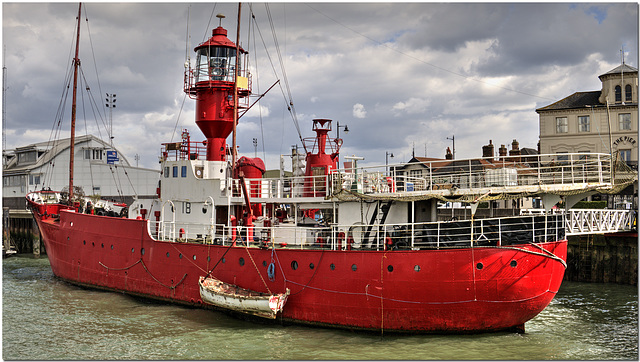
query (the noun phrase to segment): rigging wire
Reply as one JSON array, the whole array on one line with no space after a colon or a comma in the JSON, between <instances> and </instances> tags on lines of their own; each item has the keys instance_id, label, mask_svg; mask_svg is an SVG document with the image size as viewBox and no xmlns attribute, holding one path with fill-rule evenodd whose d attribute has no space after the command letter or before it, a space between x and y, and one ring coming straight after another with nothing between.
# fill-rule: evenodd
<instances>
[{"instance_id":1,"label":"rigging wire","mask_svg":"<svg viewBox=\"0 0 640 362\"><path fill-rule=\"evenodd\" d=\"M277 38L274 24L273 20L268 3L265 3L265 6L273 38L281 69L282 75L287 93L285 97L288 101L287 108L291 115L299 137L305 152L308 152L304 143L296 113L295 108L293 101L291 90L286 73L284 66L284 63ZM269 57L269 58L271 62L271 58Z\"/></svg>"},{"instance_id":2,"label":"rigging wire","mask_svg":"<svg viewBox=\"0 0 640 362\"><path fill-rule=\"evenodd\" d=\"M399 54L424 64L444 72L485 85L502 89L508 91L541 99L554 101L554 99L530 93L525 92L511 88L494 84L486 81L465 75L443 67L441 67L414 56L397 49L357 31L344 24L315 8L309 4L304 4L323 16L339 25L364 38L365 38L378 45L386 48Z\"/></svg>"},{"instance_id":3,"label":"rigging wire","mask_svg":"<svg viewBox=\"0 0 640 362\"><path fill-rule=\"evenodd\" d=\"M256 45L255 30L256 24L255 19L253 15L253 8L251 2L249 5L249 25L250 23L247 39L247 44L253 44L254 52L254 63L256 75L256 79L255 81L259 95L260 93L260 86L258 72L258 61ZM258 109L260 126L261 138L261 142L263 157L266 167L266 154L264 134L264 127L262 109L258 103ZM251 59L248 56L247 59ZM253 38L253 41L250 40ZM250 30L254 30L253 32ZM248 69L248 63L247 66Z\"/></svg>"}]
</instances>

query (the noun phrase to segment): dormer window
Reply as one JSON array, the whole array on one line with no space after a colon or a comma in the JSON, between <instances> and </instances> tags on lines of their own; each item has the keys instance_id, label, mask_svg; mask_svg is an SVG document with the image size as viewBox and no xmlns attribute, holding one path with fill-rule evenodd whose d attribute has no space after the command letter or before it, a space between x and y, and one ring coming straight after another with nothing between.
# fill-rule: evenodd
<instances>
[{"instance_id":1,"label":"dormer window","mask_svg":"<svg viewBox=\"0 0 640 362\"><path fill-rule=\"evenodd\" d=\"M632 100L632 89L631 85L627 84L625 87L625 101L627 102L631 102Z\"/></svg>"},{"instance_id":2,"label":"dormer window","mask_svg":"<svg viewBox=\"0 0 640 362\"><path fill-rule=\"evenodd\" d=\"M84 159L89 160L102 160L103 158L103 150L101 149L84 149Z\"/></svg>"},{"instance_id":3,"label":"dormer window","mask_svg":"<svg viewBox=\"0 0 640 362\"><path fill-rule=\"evenodd\" d=\"M621 103L622 101L622 99L621 86L617 85L615 88L615 102L617 103Z\"/></svg>"},{"instance_id":4,"label":"dormer window","mask_svg":"<svg viewBox=\"0 0 640 362\"><path fill-rule=\"evenodd\" d=\"M37 158L37 151L30 151L28 152L24 152L18 153L18 165L23 165L32 164L36 162Z\"/></svg>"}]
</instances>

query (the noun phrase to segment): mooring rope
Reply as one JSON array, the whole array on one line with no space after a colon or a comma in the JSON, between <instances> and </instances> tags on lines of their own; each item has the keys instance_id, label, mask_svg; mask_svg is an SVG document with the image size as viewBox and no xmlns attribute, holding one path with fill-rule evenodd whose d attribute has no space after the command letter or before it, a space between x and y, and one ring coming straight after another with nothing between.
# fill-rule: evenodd
<instances>
[{"instance_id":1,"label":"mooring rope","mask_svg":"<svg viewBox=\"0 0 640 362\"><path fill-rule=\"evenodd\" d=\"M102 262L98 262L99 264L108 270L114 270L118 271L127 270L140 263L141 263L145 271L159 284L173 290L174 289L184 281L187 276L186 272L180 281L176 284L172 286L168 285L165 284L161 282L149 271L144 262L141 258L133 264L127 267L123 268L112 268L105 265Z\"/></svg>"},{"instance_id":2,"label":"mooring rope","mask_svg":"<svg viewBox=\"0 0 640 362\"><path fill-rule=\"evenodd\" d=\"M248 246L248 241L246 246L245 244L245 250L246 250L249 257L252 262L253 265L256 270L256 271L263 283L269 294L273 294L269 288L267 284L261 274L256 264L249 251Z\"/></svg>"}]
</instances>

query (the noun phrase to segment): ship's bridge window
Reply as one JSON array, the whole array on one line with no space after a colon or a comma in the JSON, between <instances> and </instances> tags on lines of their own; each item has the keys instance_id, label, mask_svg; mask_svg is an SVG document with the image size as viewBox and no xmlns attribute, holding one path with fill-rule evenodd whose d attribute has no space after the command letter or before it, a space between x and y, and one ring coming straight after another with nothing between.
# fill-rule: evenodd
<instances>
[{"instance_id":1,"label":"ship's bridge window","mask_svg":"<svg viewBox=\"0 0 640 362\"><path fill-rule=\"evenodd\" d=\"M211 80L216 81L224 81L233 82L235 74L236 52L236 48L216 47L205 47L198 50L197 59L196 78L196 82L207 81Z\"/></svg>"}]
</instances>

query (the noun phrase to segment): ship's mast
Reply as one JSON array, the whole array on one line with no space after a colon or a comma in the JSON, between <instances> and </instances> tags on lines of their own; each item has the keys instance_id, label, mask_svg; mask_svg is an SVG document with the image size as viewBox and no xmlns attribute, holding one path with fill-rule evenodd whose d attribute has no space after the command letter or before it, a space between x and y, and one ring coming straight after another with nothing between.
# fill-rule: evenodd
<instances>
[{"instance_id":1,"label":"ship's mast","mask_svg":"<svg viewBox=\"0 0 640 362\"><path fill-rule=\"evenodd\" d=\"M78 69L80 63L79 56L80 25L81 21L81 12L82 2L79 6L77 21L77 36L76 41L75 56L73 60L74 68L74 79L72 99L71 127L70 144L69 178L69 202L70 204L73 197L74 154L75 138L76 107Z\"/></svg>"},{"instance_id":2,"label":"ship's mast","mask_svg":"<svg viewBox=\"0 0 640 362\"><path fill-rule=\"evenodd\" d=\"M238 80L240 68L240 32L241 12L241 8L242 4L238 3L237 28L236 45L235 72L233 94L234 98L233 103L233 120L232 153L232 169L235 168L237 157L236 134L236 130L238 119Z\"/></svg>"}]
</instances>

